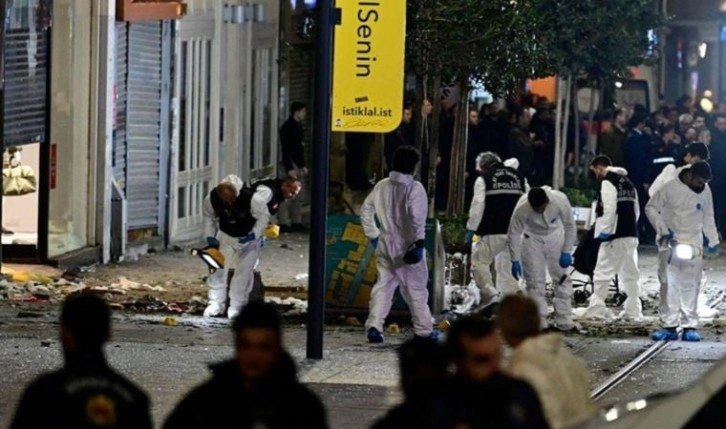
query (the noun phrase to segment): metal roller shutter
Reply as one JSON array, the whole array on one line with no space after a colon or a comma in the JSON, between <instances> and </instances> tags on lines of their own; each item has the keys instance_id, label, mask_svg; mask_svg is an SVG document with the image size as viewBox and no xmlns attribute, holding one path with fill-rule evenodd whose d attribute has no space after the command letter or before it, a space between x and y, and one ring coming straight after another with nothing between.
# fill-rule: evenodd
<instances>
[{"instance_id":1,"label":"metal roller shutter","mask_svg":"<svg viewBox=\"0 0 726 429\"><path fill-rule=\"evenodd\" d=\"M113 147L113 153L112 157L114 178L119 184L122 190L126 190L127 142L127 77L128 69L127 65L128 51L128 33L127 29L128 25L126 22L118 22L115 24L116 36L116 64L115 101L116 107Z\"/></svg>"},{"instance_id":2,"label":"metal roller shutter","mask_svg":"<svg viewBox=\"0 0 726 429\"><path fill-rule=\"evenodd\" d=\"M44 30L38 31L25 28L7 30L5 38L5 95L4 118L5 122L4 137L5 147L46 141L46 123L48 104L47 97L48 59L48 31Z\"/></svg>"},{"instance_id":3,"label":"metal roller shutter","mask_svg":"<svg viewBox=\"0 0 726 429\"><path fill-rule=\"evenodd\" d=\"M160 150L162 79L162 22L129 23L128 33L127 136L127 172L126 193L128 204L128 225L130 229L157 227L159 222Z\"/></svg>"}]
</instances>

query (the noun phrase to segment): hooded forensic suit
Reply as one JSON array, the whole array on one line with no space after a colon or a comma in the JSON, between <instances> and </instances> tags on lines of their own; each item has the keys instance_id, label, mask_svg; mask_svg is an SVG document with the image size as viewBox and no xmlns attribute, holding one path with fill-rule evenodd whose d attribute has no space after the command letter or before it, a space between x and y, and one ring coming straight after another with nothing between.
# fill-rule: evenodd
<instances>
[{"instance_id":1,"label":"hooded forensic suit","mask_svg":"<svg viewBox=\"0 0 726 429\"><path fill-rule=\"evenodd\" d=\"M589 370L583 361L568 350L561 335L553 333L527 339L513 350L508 360L506 368L508 373L529 383L537 393L547 420L552 428L570 427L591 417L594 413L595 409L590 398L589 387Z\"/></svg>"},{"instance_id":2,"label":"hooded forensic suit","mask_svg":"<svg viewBox=\"0 0 726 429\"><path fill-rule=\"evenodd\" d=\"M627 176L627 171L619 167L608 167L606 176L601 182L596 211L595 237L607 236L600 245L593 277L593 292L585 316L592 318L613 318L605 303L610 283L617 274L619 283L627 295L623 316L635 320L642 319L642 308L640 297L638 258L638 220L640 212L637 190Z\"/></svg>"},{"instance_id":3,"label":"hooded forensic suit","mask_svg":"<svg viewBox=\"0 0 726 429\"><path fill-rule=\"evenodd\" d=\"M225 206L215 188L203 201L203 212L205 219L205 237L216 237L220 244L220 250L225 258L224 268L216 271L208 276L207 280L209 304L204 313L206 318L223 314L228 296L227 287L228 269L235 269L229 287L229 307L227 314L229 318L234 318L242 307L247 303L253 287L255 269L258 263L259 250L261 246L264 232L269 223L271 216L277 213L279 205L284 199L281 189L282 180L268 180L255 183L251 188L243 188L241 179L231 174L221 181L231 183L238 191L238 198L231 207ZM244 242L252 232L255 238Z\"/></svg>"},{"instance_id":4,"label":"hooded forensic suit","mask_svg":"<svg viewBox=\"0 0 726 429\"><path fill-rule=\"evenodd\" d=\"M667 311L667 272L668 260L670 256L670 250L667 244L661 245L661 236L656 236L656 243L659 243L658 268L657 274L660 285L659 306L659 314L665 314ZM656 178L648 191L650 198L654 197L657 192L667 183L676 178L683 169L691 167L689 163L678 168L673 162L664 167L660 174Z\"/></svg>"},{"instance_id":5,"label":"hooded forensic suit","mask_svg":"<svg viewBox=\"0 0 726 429\"><path fill-rule=\"evenodd\" d=\"M415 335L425 337L431 335L433 322L428 303L428 270L426 258L415 264L406 264L403 260L404 255L414 243L425 239L425 232L428 203L426 192L422 184L414 180L413 176L393 171L388 178L378 182L361 207L361 221L365 234L370 240L379 239L377 250L377 263L378 279L371 293L369 315L365 325L366 329L375 328L382 333L384 321L390 311L396 289L399 285L401 294L411 311Z\"/></svg>"},{"instance_id":6,"label":"hooded forensic suit","mask_svg":"<svg viewBox=\"0 0 726 429\"><path fill-rule=\"evenodd\" d=\"M510 273L511 262L507 248L507 234L512 214L520 198L528 189L525 177L513 167L512 159L502 163L498 162L488 168L475 182L473 197L469 212L467 230L476 232L480 240L473 245L471 260L472 275L481 293L481 301L484 305L503 295L516 293L520 291L518 282ZM495 262L496 280L496 289L492 281L491 263Z\"/></svg>"},{"instance_id":7,"label":"hooded forensic suit","mask_svg":"<svg viewBox=\"0 0 726 429\"><path fill-rule=\"evenodd\" d=\"M571 299L572 291L572 281L565 268L561 267L559 262L562 253L571 253L575 244L577 232L571 206L567 198L562 192L543 187L549 200L544 213L537 213L528 202L527 195L521 197L511 218L508 234L510 256L512 261L521 261L523 274L528 294L537 302L542 320L542 328L546 327L548 310L546 299L546 275L548 271L554 284L555 292L554 300L555 324L559 329L568 330L573 328Z\"/></svg>"},{"instance_id":8,"label":"hooded forensic suit","mask_svg":"<svg viewBox=\"0 0 726 429\"><path fill-rule=\"evenodd\" d=\"M674 242L685 244L689 244L696 248L696 257L691 260L681 260L671 255L666 270L667 279L666 304L660 315L664 328L695 328L698 323L697 302L703 270L703 237L705 236L711 246L718 246L719 238L715 223L711 188L707 185L701 193L697 193L689 187L678 177L666 183L650 200L646 206L646 215L661 238L672 230Z\"/></svg>"}]
</instances>

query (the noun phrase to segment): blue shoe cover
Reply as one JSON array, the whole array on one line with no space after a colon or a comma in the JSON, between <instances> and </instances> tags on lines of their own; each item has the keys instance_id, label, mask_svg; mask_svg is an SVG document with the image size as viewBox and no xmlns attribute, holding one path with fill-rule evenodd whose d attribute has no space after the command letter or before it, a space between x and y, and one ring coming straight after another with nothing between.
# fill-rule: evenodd
<instances>
[{"instance_id":1,"label":"blue shoe cover","mask_svg":"<svg viewBox=\"0 0 726 429\"><path fill-rule=\"evenodd\" d=\"M693 342L697 342L701 341L701 337L697 330L695 329L685 329L683 332L682 337L682 341Z\"/></svg>"},{"instance_id":2,"label":"blue shoe cover","mask_svg":"<svg viewBox=\"0 0 726 429\"><path fill-rule=\"evenodd\" d=\"M664 328L666 329L661 329L654 332L651 337L653 341L673 341L678 340L678 334L675 328Z\"/></svg>"},{"instance_id":3,"label":"blue shoe cover","mask_svg":"<svg viewBox=\"0 0 726 429\"><path fill-rule=\"evenodd\" d=\"M375 328L370 328L367 333L367 336L369 343L382 343L384 342L384 338L380 331L379 331Z\"/></svg>"}]
</instances>

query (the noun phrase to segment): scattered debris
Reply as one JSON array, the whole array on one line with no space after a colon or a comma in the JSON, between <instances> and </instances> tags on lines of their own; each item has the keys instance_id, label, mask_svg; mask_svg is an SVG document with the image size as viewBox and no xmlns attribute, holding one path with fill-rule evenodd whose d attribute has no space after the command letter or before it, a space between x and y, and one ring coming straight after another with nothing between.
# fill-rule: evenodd
<instances>
[{"instance_id":1,"label":"scattered debris","mask_svg":"<svg viewBox=\"0 0 726 429\"><path fill-rule=\"evenodd\" d=\"M360 326L362 325L360 321L357 317L349 317L345 319L345 324L349 326Z\"/></svg>"},{"instance_id":2,"label":"scattered debris","mask_svg":"<svg viewBox=\"0 0 726 429\"><path fill-rule=\"evenodd\" d=\"M295 276L295 278L296 281L303 281L308 280L309 276L309 274L307 273L302 273Z\"/></svg>"},{"instance_id":3,"label":"scattered debris","mask_svg":"<svg viewBox=\"0 0 726 429\"><path fill-rule=\"evenodd\" d=\"M46 348L51 346L52 342L49 340L43 340L45 341L41 341L41 347L46 347Z\"/></svg>"},{"instance_id":4,"label":"scattered debris","mask_svg":"<svg viewBox=\"0 0 726 429\"><path fill-rule=\"evenodd\" d=\"M163 324L166 326L177 326L180 324L179 323L176 318L172 317L166 317L165 319L164 317Z\"/></svg>"},{"instance_id":5,"label":"scattered debris","mask_svg":"<svg viewBox=\"0 0 726 429\"><path fill-rule=\"evenodd\" d=\"M21 311L17 314L17 318L42 318L43 314L42 313L27 311Z\"/></svg>"},{"instance_id":6,"label":"scattered debris","mask_svg":"<svg viewBox=\"0 0 726 429\"><path fill-rule=\"evenodd\" d=\"M386 332L392 334L400 334L401 332L400 326L395 323L391 323L386 329Z\"/></svg>"},{"instance_id":7,"label":"scattered debris","mask_svg":"<svg viewBox=\"0 0 726 429\"><path fill-rule=\"evenodd\" d=\"M445 302L444 309L449 310L459 315L468 313L480 303L480 291L473 281L466 286L458 285L445 285Z\"/></svg>"},{"instance_id":8,"label":"scattered debris","mask_svg":"<svg viewBox=\"0 0 726 429\"><path fill-rule=\"evenodd\" d=\"M301 315L307 313L308 305L307 301L291 297L285 298L284 299L277 297L266 297L265 301L275 304L280 312L285 315Z\"/></svg>"}]
</instances>

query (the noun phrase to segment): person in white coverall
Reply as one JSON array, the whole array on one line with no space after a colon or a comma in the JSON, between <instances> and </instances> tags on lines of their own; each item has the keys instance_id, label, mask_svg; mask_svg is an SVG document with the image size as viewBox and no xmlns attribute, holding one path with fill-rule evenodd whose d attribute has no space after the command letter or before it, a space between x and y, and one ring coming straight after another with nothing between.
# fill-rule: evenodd
<instances>
[{"instance_id":1,"label":"person in white coverall","mask_svg":"<svg viewBox=\"0 0 726 429\"><path fill-rule=\"evenodd\" d=\"M469 218L467 224L467 245L471 246L475 234L479 236L479 240L473 246L471 257L472 275L480 291L482 305L498 301L502 295L520 292L518 281L509 274L511 263L507 249L507 232L512 214L520 198L528 189L525 176L516 170L518 163L514 157L502 163L499 157L491 152L484 152L477 157L476 162L480 176L475 180L473 197L469 212ZM492 262L495 262L496 288L493 283L491 269Z\"/></svg>"},{"instance_id":2,"label":"person in white coverall","mask_svg":"<svg viewBox=\"0 0 726 429\"><path fill-rule=\"evenodd\" d=\"M589 387L589 372L583 360L569 351L560 333L541 334L539 313L537 305L531 298L519 295L506 296L502 301L497 312L497 325L504 339L513 350L505 366L505 371L510 375L523 380L530 384L537 394L550 427L557 428L571 427L590 418L596 410L590 398Z\"/></svg>"},{"instance_id":3,"label":"person in white coverall","mask_svg":"<svg viewBox=\"0 0 726 429\"><path fill-rule=\"evenodd\" d=\"M392 306L395 291L400 285L400 291L411 312L415 336L430 337L433 331L433 320L428 304L428 270L424 246L428 201L425 189L413 176L420 158L418 152L412 146L401 146L393 154L392 170L388 178L378 182L361 207L361 222L365 235L376 249L378 279L371 292L368 318L365 325L369 342L375 343L383 342L383 324Z\"/></svg>"},{"instance_id":4,"label":"person in white coverall","mask_svg":"<svg viewBox=\"0 0 726 429\"><path fill-rule=\"evenodd\" d=\"M686 147L686 153L683 160L675 160L664 167L651 186L648 191L651 198L661 189L663 185L676 178L681 171L686 168L699 161L708 161L710 158L710 153L708 147L703 143L692 143ZM670 250L667 242L661 240L661 237L657 237L656 241L659 245L658 270L657 272L660 285L659 310L659 314L666 314L668 306L667 301L667 272L668 260L670 256Z\"/></svg>"},{"instance_id":5,"label":"person in white coverall","mask_svg":"<svg viewBox=\"0 0 726 429\"><path fill-rule=\"evenodd\" d=\"M237 176L229 175L203 200L203 212L205 219L205 234L208 246L219 249L225 258L224 268L216 271L208 276L207 280L209 304L204 312L204 317L214 317L223 315L226 311L228 318L233 319L247 303L254 284L254 270L258 263L259 250L264 240L264 232L268 225L271 217L276 214L281 203L296 197L301 188L300 182L293 178L260 181L248 188L243 187L242 181ZM228 289L227 285L228 269L235 269L229 287L229 307L227 308Z\"/></svg>"},{"instance_id":6,"label":"person in white coverall","mask_svg":"<svg viewBox=\"0 0 726 429\"><path fill-rule=\"evenodd\" d=\"M572 281L566 269L572 264L572 252L576 239L576 227L571 206L566 196L562 192L545 188L533 188L521 198L512 216L508 232L509 251L512 262L512 275L517 279L523 276L528 294L537 302L540 313L542 328L548 328L547 323L548 308L545 296L546 290L546 275L548 271L554 284L555 294L554 298L555 324L550 329L565 331L577 329L572 319Z\"/></svg>"},{"instance_id":7,"label":"person in white coverall","mask_svg":"<svg viewBox=\"0 0 726 429\"><path fill-rule=\"evenodd\" d=\"M642 320L642 305L640 299L638 256L638 221L640 209L636 188L628 178L626 169L611 166L611 161L607 156L599 155L590 162L590 169L601 183L597 204L594 237L601 242L593 277L593 285L594 293L590 296L589 305L585 313L586 318L611 320L614 315L606 306L610 283L617 274L620 285L627 295L622 313L619 317L633 321Z\"/></svg>"},{"instance_id":8,"label":"person in white coverall","mask_svg":"<svg viewBox=\"0 0 726 429\"><path fill-rule=\"evenodd\" d=\"M682 170L675 179L668 182L652 197L646 206L646 215L662 240L674 244L689 245L693 250L693 258L686 258L672 250L667 267L667 288L666 295L667 307L660 316L664 328L653 333L652 338L657 341L662 340L678 340L677 328L683 328L682 339L686 341L700 341L700 336L696 330L698 323L697 302L703 270L704 235L708 244L706 255L714 255L718 253L719 236L716 228L711 190L707 184L711 177L711 170L707 162L697 162L687 169Z\"/></svg>"}]
</instances>

